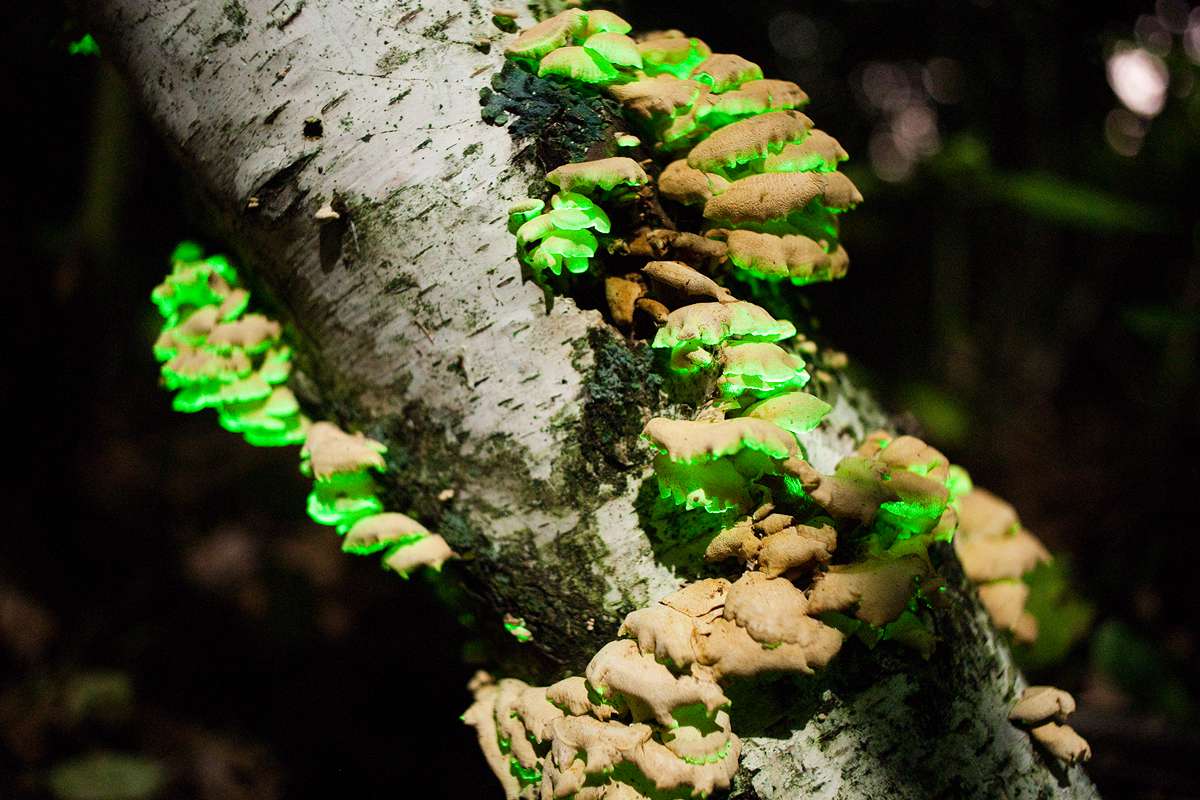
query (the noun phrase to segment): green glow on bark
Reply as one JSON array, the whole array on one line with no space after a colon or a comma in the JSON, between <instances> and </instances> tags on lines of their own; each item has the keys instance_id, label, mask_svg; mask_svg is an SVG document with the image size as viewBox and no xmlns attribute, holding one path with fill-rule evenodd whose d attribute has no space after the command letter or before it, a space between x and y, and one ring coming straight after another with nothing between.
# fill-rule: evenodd
<instances>
[{"instance_id":1,"label":"green glow on bark","mask_svg":"<svg viewBox=\"0 0 1200 800\"><path fill-rule=\"evenodd\" d=\"M503 622L504 629L521 643L525 643L533 639L533 634L525 625L525 619L518 617L506 616Z\"/></svg>"}]
</instances>

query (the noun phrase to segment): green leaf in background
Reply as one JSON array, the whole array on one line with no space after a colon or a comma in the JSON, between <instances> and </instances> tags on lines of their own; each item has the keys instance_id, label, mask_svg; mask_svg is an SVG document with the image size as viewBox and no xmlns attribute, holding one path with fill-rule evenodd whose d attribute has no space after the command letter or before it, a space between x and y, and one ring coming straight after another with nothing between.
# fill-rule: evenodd
<instances>
[{"instance_id":1,"label":"green leaf in background","mask_svg":"<svg viewBox=\"0 0 1200 800\"><path fill-rule=\"evenodd\" d=\"M69 55L100 56L100 48L94 37L89 33L84 35L76 41L69 43L67 48Z\"/></svg>"},{"instance_id":2,"label":"green leaf in background","mask_svg":"<svg viewBox=\"0 0 1200 800\"><path fill-rule=\"evenodd\" d=\"M971 418L960 398L933 384L915 382L901 386L900 395L902 407L912 412L929 434L929 438L940 446L958 446L964 443L969 433Z\"/></svg>"},{"instance_id":3,"label":"green leaf in background","mask_svg":"<svg viewBox=\"0 0 1200 800\"><path fill-rule=\"evenodd\" d=\"M1063 554L1055 554L1054 560L1039 565L1023 577L1031 590L1025 609L1038 620L1038 636L1033 644L1015 647L1014 654L1021 669L1039 669L1052 666L1064 660L1073 646L1087 635L1094 617L1094 610L1088 602L1073 593L1070 578L1070 558Z\"/></svg>"},{"instance_id":4,"label":"green leaf in background","mask_svg":"<svg viewBox=\"0 0 1200 800\"><path fill-rule=\"evenodd\" d=\"M97 752L59 765L51 770L49 781L51 791L58 800L147 800L158 795L165 783L166 772L157 761L138 755Z\"/></svg>"},{"instance_id":5,"label":"green leaf in background","mask_svg":"<svg viewBox=\"0 0 1200 800\"><path fill-rule=\"evenodd\" d=\"M994 197L1032 216L1053 222L1095 230L1150 232L1164 229L1166 223L1159 214L1145 205L1049 173L1030 172L1007 175L996 173L983 176L983 186Z\"/></svg>"},{"instance_id":6,"label":"green leaf in background","mask_svg":"<svg viewBox=\"0 0 1200 800\"><path fill-rule=\"evenodd\" d=\"M1091 668L1102 674L1144 709L1178 720L1186 719L1193 714L1192 702L1186 686L1164 653L1161 644L1139 634L1130 626L1120 621L1108 620L1099 627L1091 639L1090 660Z\"/></svg>"}]
</instances>

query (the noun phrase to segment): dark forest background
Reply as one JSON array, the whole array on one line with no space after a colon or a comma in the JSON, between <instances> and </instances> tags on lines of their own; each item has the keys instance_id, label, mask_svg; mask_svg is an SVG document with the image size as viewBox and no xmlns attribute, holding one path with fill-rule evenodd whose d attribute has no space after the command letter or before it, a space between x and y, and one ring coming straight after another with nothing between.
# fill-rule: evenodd
<instances>
[{"instance_id":1,"label":"dark forest background","mask_svg":"<svg viewBox=\"0 0 1200 800\"><path fill-rule=\"evenodd\" d=\"M1018 508L1025 523L1061 557L1032 578L1043 641L1018 653L1033 680L1069 688L1082 700L1074 724L1093 744L1092 774L1108 797L1200 798L1196 505L1200 475L1200 14L1184 2L873 1L631 3L637 28L678 27L800 83L812 95L811 115L851 151L850 173L868 200L843 226L853 265L846 281L805 289L828 337L891 410ZM104 58L74 46L89 30L78 8L49 1L6 25L5 222L14 295L5 313L13 326L5 369L9 452L17 477L0 563L0 797L88 798L477 797L494 792L470 730L458 721L478 648L429 580L398 581L370 560L342 557L335 537L307 520L295 451L252 448L219 429L211 415L173 414L149 350L159 321L147 298L177 241L194 237L213 250L227 246L199 211L191 187Z\"/></svg>"}]
</instances>

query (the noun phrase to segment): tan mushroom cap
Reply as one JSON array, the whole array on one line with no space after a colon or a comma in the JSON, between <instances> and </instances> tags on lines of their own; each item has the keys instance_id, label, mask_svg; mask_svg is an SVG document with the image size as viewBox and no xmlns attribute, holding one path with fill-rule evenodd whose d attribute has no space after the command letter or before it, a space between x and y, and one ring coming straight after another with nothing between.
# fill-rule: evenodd
<instances>
[{"instance_id":1,"label":"tan mushroom cap","mask_svg":"<svg viewBox=\"0 0 1200 800\"><path fill-rule=\"evenodd\" d=\"M279 323L259 314L248 314L234 321L221 323L212 328L207 337L207 343L212 346L225 347L254 348L267 342L277 340L283 331Z\"/></svg>"},{"instance_id":2,"label":"tan mushroom cap","mask_svg":"<svg viewBox=\"0 0 1200 800\"><path fill-rule=\"evenodd\" d=\"M646 119L674 116L678 110L691 108L708 89L697 81L676 78L670 75L664 74L623 84L617 84L607 87L607 91L621 103L625 109Z\"/></svg>"},{"instance_id":3,"label":"tan mushroom cap","mask_svg":"<svg viewBox=\"0 0 1200 800\"><path fill-rule=\"evenodd\" d=\"M707 93L698 102L697 117L706 124L716 116L725 115L734 117L780 110L790 110L802 107L808 103L808 95L797 85L789 81L768 79L745 82L739 88L719 93Z\"/></svg>"},{"instance_id":4,"label":"tan mushroom cap","mask_svg":"<svg viewBox=\"0 0 1200 800\"><path fill-rule=\"evenodd\" d=\"M568 9L523 31L505 48L506 55L516 57L539 58L556 49L571 43L574 37L583 34L587 25L587 15L581 9Z\"/></svg>"},{"instance_id":5,"label":"tan mushroom cap","mask_svg":"<svg viewBox=\"0 0 1200 800\"><path fill-rule=\"evenodd\" d=\"M728 188L731 182L721 176L710 173L706 173L689 166L686 160L681 159L671 162L658 177L659 192L662 196L685 205L700 205Z\"/></svg>"},{"instance_id":6,"label":"tan mushroom cap","mask_svg":"<svg viewBox=\"0 0 1200 800\"><path fill-rule=\"evenodd\" d=\"M985 538L997 538L1014 533L1019 526L1019 521L1015 510L1012 505L983 488L975 487L960 499L958 512L961 531L967 536Z\"/></svg>"},{"instance_id":7,"label":"tan mushroom cap","mask_svg":"<svg viewBox=\"0 0 1200 800\"><path fill-rule=\"evenodd\" d=\"M686 295L711 298L722 303L736 302L736 298L724 287L718 284L713 280L684 263L677 261L650 261L643 268L643 273L660 283L680 291Z\"/></svg>"},{"instance_id":8,"label":"tan mushroom cap","mask_svg":"<svg viewBox=\"0 0 1200 800\"><path fill-rule=\"evenodd\" d=\"M719 93L734 89L746 82L762 79L763 75L761 67L737 54L711 54L691 71L691 78L711 84L713 91Z\"/></svg>"},{"instance_id":9,"label":"tan mushroom cap","mask_svg":"<svg viewBox=\"0 0 1200 800\"><path fill-rule=\"evenodd\" d=\"M214 379L224 375L244 376L250 372L252 367L249 359L244 352L235 351L227 355L221 355L181 345L176 355L169 360L164 367L165 370L197 380Z\"/></svg>"},{"instance_id":10,"label":"tan mushroom cap","mask_svg":"<svg viewBox=\"0 0 1200 800\"><path fill-rule=\"evenodd\" d=\"M1076 763L1088 761L1091 757L1091 750L1089 744L1070 726L1050 722L1030 730L1030 735L1049 752L1055 757L1070 765Z\"/></svg>"},{"instance_id":11,"label":"tan mushroom cap","mask_svg":"<svg viewBox=\"0 0 1200 800\"><path fill-rule=\"evenodd\" d=\"M463 722L475 728L479 745L490 768L500 782L507 798L514 800L520 796L521 787L516 777L510 773L507 757L500 749L494 712L494 703L499 690L486 673L479 672L472 682L474 694L474 702L462 716Z\"/></svg>"},{"instance_id":12,"label":"tan mushroom cap","mask_svg":"<svg viewBox=\"0 0 1200 800\"><path fill-rule=\"evenodd\" d=\"M626 725L615 721L604 722L585 716L567 716L554 721L552 725L552 743L550 752L543 765L543 787L548 785L551 797L560 798L575 796L583 789L587 776L609 772L652 737L652 728L643 724Z\"/></svg>"},{"instance_id":13,"label":"tan mushroom cap","mask_svg":"<svg viewBox=\"0 0 1200 800\"><path fill-rule=\"evenodd\" d=\"M624 34L615 32L601 32L590 35L583 43L583 47L600 55L612 65L632 69L640 69L642 65L641 55L634 40Z\"/></svg>"},{"instance_id":14,"label":"tan mushroom cap","mask_svg":"<svg viewBox=\"0 0 1200 800\"><path fill-rule=\"evenodd\" d=\"M651 655L641 653L636 642L628 640L619 640L607 643L591 660L585 670L585 676L591 686L606 694L610 691L619 693L627 703L635 721L652 718L662 725L670 727L675 723L671 712L683 706L702 704L711 713L720 707L728 705L729 701L717 684L688 675L677 677Z\"/></svg>"},{"instance_id":15,"label":"tan mushroom cap","mask_svg":"<svg viewBox=\"0 0 1200 800\"><path fill-rule=\"evenodd\" d=\"M706 57L711 54L711 50L702 40L692 37L680 37L672 35L661 37L638 40L638 47L644 61L654 65L673 65L683 62L691 53L694 45L697 52Z\"/></svg>"},{"instance_id":16,"label":"tan mushroom cap","mask_svg":"<svg viewBox=\"0 0 1200 800\"><path fill-rule=\"evenodd\" d=\"M1022 725L1035 726L1051 721L1064 722L1076 710L1076 702L1068 692L1051 686L1029 686L1024 689L1019 699L1014 705L1009 714L1009 720Z\"/></svg>"},{"instance_id":17,"label":"tan mushroom cap","mask_svg":"<svg viewBox=\"0 0 1200 800\"><path fill-rule=\"evenodd\" d=\"M586 11L587 21L585 34L589 36L602 32L611 32L621 34L627 34L632 29L632 25L614 12L602 9L590 9Z\"/></svg>"},{"instance_id":18,"label":"tan mushroom cap","mask_svg":"<svg viewBox=\"0 0 1200 800\"><path fill-rule=\"evenodd\" d=\"M894 559L883 558L830 567L828 572L817 579L809 596L809 612L814 615L828 611L846 611L853 609L856 617L872 625L879 627L895 620L904 610L915 589L914 580L928 574L929 568L926 562L918 556L912 555Z\"/></svg>"},{"instance_id":19,"label":"tan mushroom cap","mask_svg":"<svg viewBox=\"0 0 1200 800\"><path fill-rule=\"evenodd\" d=\"M763 537L757 553L759 568L768 577L777 577L795 569L806 568L819 564L826 564L832 559L832 553L836 546L836 531L831 527L813 528L806 526L794 526Z\"/></svg>"},{"instance_id":20,"label":"tan mushroom cap","mask_svg":"<svg viewBox=\"0 0 1200 800\"><path fill-rule=\"evenodd\" d=\"M384 560L385 566L405 577L420 566L427 566L439 571L445 561L458 556L440 536L434 533L415 542L394 549Z\"/></svg>"},{"instance_id":21,"label":"tan mushroom cap","mask_svg":"<svg viewBox=\"0 0 1200 800\"><path fill-rule=\"evenodd\" d=\"M307 459L313 476L318 480L326 480L338 474L352 473L371 468L381 470L386 467L382 453L387 451L384 445L359 433L351 434L347 433L334 424L325 420L312 424L301 452L302 458Z\"/></svg>"},{"instance_id":22,"label":"tan mushroom cap","mask_svg":"<svg viewBox=\"0 0 1200 800\"><path fill-rule=\"evenodd\" d=\"M430 535L429 531L418 522L403 514L395 512L386 512L362 518L355 522L346 533L343 543L343 549L348 550L373 547L400 540L415 535Z\"/></svg>"},{"instance_id":23,"label":"tan mushroom cap","mask_svg":"<svg viewBox=\"0 0 1200 800\"><path fill-rule=\"evenodd\" d=\"M851 208L862 200L862 196L852 182L840 172L807 173L776 173L756 174L734 181L726 191L710 199L705 205L704 217L709 220L734 224L757 223L786 219L790 214L802 211L813 201L819 201L825 208L840 210Z\"/></svg>"},{"instance_id":24,"label":"tan mushroom cap","mask_svg":"<svg viewBox=\"0 0 1200 800\"><path fill-rule=\"evenodd\" d=\"M972 536L964 532L960 515L960 535L956 535L954 540L955 548L966 575L974 582L982 582L1018 578L1038 565L1051 560L1050 554L1038 538L1022 528L1009 535L994 537Z\"/></svg>"},{"instance_id":25,"label":"tan mushroom cap","mask_svg":"<svg viewBox=\"0 0 1200 800\"><path fill-rule=\"evenodd\" d=\"M706 548L704 555L705 560L713 562L725 560L731 558L738 558L744 561L753 560L758 554L761 544L760 540L754 531L750 521L746 520L720 532L711 540Z\"/></svg>"},{"instance_id":26,"label":"tan mushroom cap","mask_svg":"<svg viewBox=\"0 0 1200 800\"><path fill-rule=\"evenodd\" d=\"M849 156L836 139L821 130L813 129L802 141L785 145L781 151L767 156L764 160L761 168L763 172L784 172L807 171L816 169L834 170L839 162L847 160Z\"/></svg>"},{"instance_id":27,"label":"tan mushroom cap","mask_svg":"<svg viewBox=\"0 0 1200 800\"><path fill-rule=\"evenodd\" d=\"M620 635L633 637L640 651L652 655L660 661L668 662L678 669L684 669L696 661L695 642L698 632L698 623L696 619L662 604L655 604L635 611L626 616L619 631Z\"/></svg>"},{"instance_id":28,"label":"tan mushroom cap","mask_svg":"<svg viewBox=\"0 0 1200 800\"><path fill-rule=\"evenodd\" d=\"M670 258L695 265L715 265L724 260L727 254L727 247L724 242L704 236L688 232L663 229L648 229L640 232L629 244L629 253L636 256L654 259Z\"/></svg>"},{"instance_id":29,"label":"tan mushroom cap","mask_svg":"<svg viewBox=\"0 0 1200 800\"><path fill-rule=\"evenodd\" d=\"M1003 580L979 585L980 600L996 627L1002 630L1014 631L1021 623L1029 593L1029 586L1018 580Z\"/></svg>"},{"instance_id":30,"label":"tan mushroom cap","mask_svg":"<svg viewBox=\"0 0 1200 800\"><path fill-rule=\"evenodd\" d=\"M639 276L632 276L639 278L609 276L605 280L605 288L606 300L614 321L618 326L625 327L632 325L635 306L636 301L645 294L646 288Z\"/></svg>"},{"instance_id":31,"label":"tan mushroom cap","mask_svg":"<svg viewBox=\"0 0 1200 800\"><path fill-rule=\"evenodd\" d=\"M653 418L647 424L642 432L656 447L665 452L670 460L678 462L689 462L712 459L737 452L744 446L750 446L780 459L798 453L798 446L793 435L771 422L750 418L741 418L712 422L663 418Z\"/></svg>"},{"instance_id":32,"label":"tan mushroom cap","mask_svg":"<svg viewBox=\"0 0 1200 800\"><path fill-rule=\"evenodd\" d=\"M728 231L726 238L730 260L738 266L771 277L808 276L830 265L830 257L820 243L801 235L779 235L742 230Z\"/></svg>"},{"instance_id":33,"label":"tan mushroom cap","mask_svg":"<svg viewBox=\"0 0 1200 800\"><path fill-rule=\"evenodd\" d=\"M564 191L587 194L596 188L610 190L620 184L635 186L645 184L649 179L640 165L635 161L626 157L612 157L608 158L565 164L553 170L546 175L546 180Z\"/></svg>"},{"instance_id":34,"label":"tan mushroom cap","mask_svg":"<svg viewBox=\"0 0 1200 800\"><path fill-rule=\"evenodd\" d=\"M787 642L807 646L820 635L821 623L807 615L808 603L803 592L786 579L769 577L763 573L751 571L744 574L733 584L726 598L723 615L725 619L735 622L742 627L757 641L764 644Z\"/></svg>"},{"instance_id":35,"label":"tan mushroom cap","mask_svg":"<svg viewBox=\"0 0 1200 800\"><path fill-rule=\"evenodd\" d=\"M605 704L596 704L591 701L586 679L582 676L572 676L557 682L546 688L545 693L548 701L574 716L591 715L603 721L620 712L622 706Z\"/></svg>"},{"instance_id":36,"label":"tan mushroom cap","mask_svg":"<svg viewBox=\"0 0 1200 800\"><path fill-rule=\"evenodd\" d=\"M768 646L756 640L742 627L735 622L723 618L713 622L707 635L698 639L697 646L700 662L709 667L715 677L747 677L772 672L797 672L808 674L826 665L839 651L843 641L842 633L833 628L821 625L813 631L813 637L807 646L789 642Z\"/></svg>"},{"instance_id":37,"label":"tan mushroom cap","mask_svg":"<svg viewBox=\"0 0 1200 800\"><path fill-rule=\"evenodd\" d=\"M690 617L699 619L708 618L724 606L726 596L731 586L730 582L722 578L711 578L698 580L688 584L679 590L662 598L660 603Z\"/></svg>"},{"instance_id":38,"label":"tan mushroom cap","mask_svg":"<svg viewBox=\"0 0 1200 800\"><path fill-rule=\"evenodd\" d=\"M813 125L812 120L799 111L775 111L750 117L720 128L690 150L687 161L689 165L704 172L713 172L734 167L747 161L764 157L786 144L803 140Z\"/></svg>"},{"instance_id":39,"label":"tan mushroom cap","mask_svg":"<svg viewBox=\"0 0 1200 800\"><path fill-rule=\"evenodd\" d=\"M728 738L730 745L720 756L718 760L692 763L677 755L667 746L654 740L649 740L629 754L629 760L658 787L669 790L692 786L693 794L706 796L717 790L728 788L737 767L740 754L740 743L737 737L731 734Z\"/></svg>"}]
</instances>

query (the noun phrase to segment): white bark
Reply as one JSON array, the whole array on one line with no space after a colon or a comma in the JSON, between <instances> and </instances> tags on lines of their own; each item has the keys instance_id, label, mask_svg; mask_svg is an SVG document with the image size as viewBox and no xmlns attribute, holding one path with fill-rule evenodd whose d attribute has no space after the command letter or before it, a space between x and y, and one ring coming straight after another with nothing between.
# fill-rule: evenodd
<instances>
[{"instance_id":1,"label":"white bark","mask_svg":"<svg viewBox=\"0 0 1200 800\"><path fill-rule=\"evenodd\" d=\"M507 130L482 123L477 94L502 63L501 45L484 54L474 46L480 38L504 39L490 23L490 4L457 0L250 0L243 2L103 0L94 10L106 55L115 55L147 110L221 215L229 238L263 295L273 298L301 352L297 389L319 414L385 442L392 450L389 505L418 512L469 558L457 572L495 608L526 618L544 658L541 679L560 667L578 672L597 645L611 638L622 614L673 590L678 579L656 559L634 506L645 468L587 467L603 455L581 450L596 352L593 335L615 336L598 315L561 298L547 314L540 290L520 281L504 210L542 176L518 156ZM1066 789L1003 717L1019 678L968 591L939 622L950 632L932 663L879 664L863 652L816 681L779 681L734 710L735 725L747 733L740 793L748 797L982 797L1093 796L1089 782L1073 769ZM859 411L842 401L834 424L808 444L815 464L826 471L854 444L844 430L862 432ZM344 209L342 221L321 227L312 214L330 199ZM304 137L308 117L321 118L323 136ZM446 487L457 491L449 505L434 499ZM662 28L687 23L664 18Z\"/></svg>"}]
</instances>

